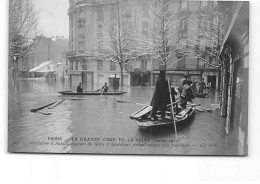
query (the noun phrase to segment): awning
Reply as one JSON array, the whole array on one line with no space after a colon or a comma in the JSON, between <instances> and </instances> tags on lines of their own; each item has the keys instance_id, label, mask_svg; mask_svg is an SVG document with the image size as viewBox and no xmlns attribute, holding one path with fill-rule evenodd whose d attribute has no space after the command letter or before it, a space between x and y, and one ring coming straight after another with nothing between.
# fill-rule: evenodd
<instances>
[{"instance_id":1,"label":"awning","mask_svg":"<svg viewBox=\"0 0 260 184\"><path fill-rule=\"evenodd\" d=\"M37 71L42 69L46 67L54 61L46 61L42 63L38 66L29 70L29 72L37 72Z\"/></svg>"}]
</instances>

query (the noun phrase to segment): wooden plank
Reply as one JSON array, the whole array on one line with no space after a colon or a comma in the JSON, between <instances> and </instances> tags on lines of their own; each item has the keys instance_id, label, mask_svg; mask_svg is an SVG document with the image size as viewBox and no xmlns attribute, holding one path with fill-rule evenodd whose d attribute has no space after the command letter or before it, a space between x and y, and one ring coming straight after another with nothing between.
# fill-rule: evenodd
<instances>
[{"instance_id":1,"label":"wooden plank","mask_svg":"<svg viewBox=\"0 0 260 184\"><path fill-rule=\"evenodd\" d=\"M135 119L139 118L144 115L151 111L152 110L152 106L146 106L146 107L142 109L142 110L130 117L130 118Z\"/></svg>"}]
</instances>

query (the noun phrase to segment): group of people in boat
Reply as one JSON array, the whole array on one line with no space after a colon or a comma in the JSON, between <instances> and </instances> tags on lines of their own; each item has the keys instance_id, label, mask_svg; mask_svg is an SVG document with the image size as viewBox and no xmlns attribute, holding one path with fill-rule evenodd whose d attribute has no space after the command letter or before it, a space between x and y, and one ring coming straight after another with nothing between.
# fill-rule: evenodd
<instances>
[{"instance_id":1,"label":"group of people in boat","mask_svg":"<svg viewBox=\"0 0 260 184\"><path fill-rule=\"evenodd\" d=\"M159 109L161 112L161 119L165 119L165 112L168 105L168 107L173 103L177 112L180 110L186 109L187 105L187 102L192 102L192 99L196 99L195 98L193 94L195 92L193 88L194 88L194 81L188 80L188 74L186 74L180 79L180 83L178 87L179 88L171 87L170 87L166 79L166 74L164 70L161 70L159 75L156 81L154 94L151 102L151 106L153 106L151 113L149 117L152 121L157 119L157 113ZM178 103L180 104L181 109L178 109L178 106L175 97L179 92L179 99Z\"/></svg>"},{"instance_id":2,"label":"group of people in boat","mask_svg":"<svg viewBox=\"0 0 260 184\"><path fill-rule=\"evenodd\" d=\"M118 89L118 83L117 76L116 73L113 79L113 86L114 94ZM109 88L106 82L101 88L96 91L100 92L102 94L108 92ZM78 87L77 88L77 93L82 93L87 92L83 89L82 84L83 83L79 83Z\"/></svg>"}]
</instances>

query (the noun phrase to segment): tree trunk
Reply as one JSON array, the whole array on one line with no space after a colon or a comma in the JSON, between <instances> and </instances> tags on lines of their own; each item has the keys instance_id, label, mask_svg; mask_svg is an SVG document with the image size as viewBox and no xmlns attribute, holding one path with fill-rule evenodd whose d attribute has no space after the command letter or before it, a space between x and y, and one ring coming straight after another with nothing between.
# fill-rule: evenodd
<instances>
[{"instance_id":1,"label":"tree trunk","mask_svg":"<svg viewBox=\"0 0 260 184\"><path fill-rule=\"evenodd\" d=\"M121 79L121 90L123 87L123 67L124 66L120 65Z\"/></svg>"}]
</instances>

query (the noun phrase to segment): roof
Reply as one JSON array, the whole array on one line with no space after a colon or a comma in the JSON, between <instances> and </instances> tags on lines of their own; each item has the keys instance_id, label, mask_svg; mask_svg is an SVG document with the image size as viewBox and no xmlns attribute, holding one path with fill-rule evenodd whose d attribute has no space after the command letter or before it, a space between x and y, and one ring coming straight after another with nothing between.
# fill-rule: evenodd
<instances>
[{"instance_id":1,"label":"roof","mask_svg":"<svg viewBox=\"0 0 260 184\"><path fill-rule=\"evenodd\" d=\"M46 61L42 63L36 67L29 70L29 72L36 72L46 67L52 63L54 61Z\"/></svg>"}]
</instances>

